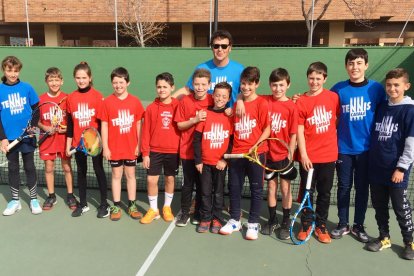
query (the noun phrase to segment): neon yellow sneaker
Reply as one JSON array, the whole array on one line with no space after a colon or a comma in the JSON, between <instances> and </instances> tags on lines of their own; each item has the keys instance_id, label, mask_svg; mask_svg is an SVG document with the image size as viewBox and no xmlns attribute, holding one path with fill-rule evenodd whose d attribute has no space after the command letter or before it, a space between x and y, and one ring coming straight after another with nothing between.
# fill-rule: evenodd
<instances>
[{"instance_id":1,"label":"neon yellow sneaker","mask_svg":"<svg viewBox=\"0 0 414 276\"><path fill-rule=\"evenodd\" d=\"M170 222L174 220L174 216L173 214L170 206L164 206L162 210L162 214L163 218L166 222Z\"/></svg>"},{"instance_id":2,"label":"neon yellow sneaker","mask_svg":"<svg viewBox=\"0 0 414 276\"><path fill-rule=\"evenodd\" d=\"M160 210L156 210L156 211L151 208L150 208L145 215L140 221L140 223L144 224L148 224L152 222L154 220L156 220L160 218L159 211Z\"/></svg>"}]
</instances>

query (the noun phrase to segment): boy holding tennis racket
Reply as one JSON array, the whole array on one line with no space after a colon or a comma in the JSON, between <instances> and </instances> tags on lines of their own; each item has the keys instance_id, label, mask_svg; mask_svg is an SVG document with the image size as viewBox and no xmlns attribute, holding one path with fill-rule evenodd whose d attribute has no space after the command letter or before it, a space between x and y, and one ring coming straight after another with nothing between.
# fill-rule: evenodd
<instances>
[{"instance_id":1,"label":"boy holding tennis racket","mask_svg":"<svg viewBox=\"0 0 414 276\"><path fill-rule=\"evenodd\" d=\"M141 148L143 159L143 166L147 171L147 182L148 198L150 207L145 215L140 222L144 224L149 224L155 219L160 218L160 213L158 207L158 183L159 177L162 171L164 172L165 195L164 200L164 205L162 209L162 217L166 222L170 222L174 220L174 216L171 208L171 204L174 196L175 176L178 169L178 155L180 135L177 125L173 120L178 108L179 103L177 99L171 97L171 94L174 89L174 78L169 72L158 74L155 79L156 85L157 98L147 108L145 114L143 126Z\"/></svg>"},{"instance_id":2,"label":"boy holding tennis racket","mask_svg":"<svg viewBox=\"0 0 414 276\"><path fill-rule=\"evenodd\" d=\"M195 166L193 140L195 127L200 122L206 120L207 112L207 107L212 105L213 101L211 95L207 93L211 80L211 73L206 69L196 69L192 76L193 82L194 93L186 96L182 98L179 104L178 110L173 120L177 123L178 128L181 132L180 143L180 155L184 179L182 187L181 204L181 214L177 217L176 226L186 226L190 218L189 214L191 204L193 187L196 186L196 194L195 211L193 219L195 225L199 222L200 212L200 176Z\"/></svg>"},{"instance_id":3,"label":"boy holding tennis racket","mask_svg":"<svg viewBox=\"0 0 414 276\"><path fill-rule=\"evenodd\" d=\"M232 143L232 119L225 114L226 105L230 99L232 87L226 82L222 82L215 85L213 94L214 106L208 108L207 113L206 120L199 123L196 127L193 144L194 146L194 156L196 169L200 174L201 190L200 215L201 222L197 228L197 232L201 233L205 233L209 231L211 225L211 232L217 234L222 226L223 222L222 214L224 203L224 188L227 163L223 158L224 153L231 151Z\"/></svg>"},{"instance_id":4,"label":"boy holding tennis racket","mask_svg":"<svg viewBox=\"0 0 414 276\"><path fill-rule=\"evenodd\" d=\"M276 172L266 171L265 178L268 182L268 193L267 197L268 201L269 218L267 223L261 228L261 233L265 235L271 235L279 225L276 215L278 176L280 177L280 187L282 198L282 204L283 218L280 229L278 233L278 238L283 240L289 239L290 211L292 204L292 197L290 185L291 181L297 177L297 170L292 164L288 166L292 159L287 148L279 142L275 141L269 140L269 150L266 162L267 167L273 169L286 169L280 172ZM273 95L261 95L267 100L269 107L269 113L271 124L270 138L275 138L280 139L287 144L291 153L293 153L296 147L296 138L298 123L298 113L297 106L285 95L290 85L290 77L288 71L283 68L277 68L270 73L269 80L269 86Z\"/></svg>"},{"instance_id":5,"label":"boy holding tennis racket","mask_svg":"<svg viewBox=\"0 0 414 276\"><path fill-rule=\"evenodd\" d=\"M42 209L37 198L37 179L34 161L34 153L36 146L36 139L33 137L28 137L19 142L15 147L9 150L8 146L10 142L18 138L26 128L28 121L32 119L32 112L38 105L39 99L36 93L30 84L20 81L19 75L23 65L17 57L13 56L6 56L1 63L1 68L3 72L2 82L0 85L0 129L1 151L6 154L8 161L8 180L12 197L2 215L9 216L22 209L19 197L19 192L21 183L19 169L19 157L21 152L26 175L30 198L30 207L33 214L38 214L42 213Z\"/></svg>"},{"instance_id":6,"label":"boy holding tennis racket","mask_svg":"<svg viewBox=\"0 0 414 276\"><path fill-rule=\"evenodd\" d=\"M361 48L356 48L348 51L345 57L345 67L349 76L348 80L339 82L330 89L337 93L339 97L341 106L338 122L338 147L339 153L336 167L338 180L337 199L338 216L339 220L337 227L331 231L331 237L337 239L351 232L360 242L368 242L368 236L365 231L363 226L367 208L369 192L368 161L368 152L370 145L370 138L373 127L374 114L378 105L386 99L384 88L380 83L366 78L365 73L368 68L368 55L367 51ZM353 185L355 190L355 209L352 229L349 226L349 214L351 190Z\"/></svg>"},{"instance_id":7,"label":"boy holding tennis racket","mask_svg":"<svg viewBox=\"0 0 414 276\"><path fill-rule=\"evenodd\" d=\"M401 257L408 260L414 260L414 250L413 235L414 227L412 217L412 211L407 189L414 156L414 102L410 97L403 95L410 89L409 76L407 71L401 68L390 70L386 75L385 85L388 101L378 106L375 116L369 153L369 173L371 197L380 236L367 244L366 249L375 252L391 247L389 228L389 203L390 199L399 225L405 246Z\"/></svg>"},{"instance_id":8,"label":"boy holding tennis racket","mask_svg":"<svg viewBox=\"0 0 414 276\"><path fill-rule=\"evenodd\" d=\"M47 105L40 110L40 116L39 127L48 134L46 139L39 146L39 152L40 158L45 162L45 179L49 195L46 199L43 205L43 210L50 210L57 202L57 201L54 189L54 176L55 160L60 157L61 161L61 164L64 175L67 188L67 195L66 202L70 209L74 210L77 205L77 201L73 194L72 170L71 166L70 157L67 157L65 153L66 131L66 100L67 94L61 91L61 87L63 84L63 79L61 71L57 67L52 67L46 70L45 81L48 87L48 91L40 96L40 104L48 102L52 102L57 104L63 112L55 115L62 117L60 120L61 122L57 128L53 127L51 122L53 110Z\"/></svg>"},{"instance_id":9,"label":"boy holding tennis racket","mask_svg":"<svg viewBox=\"0 0 414 276\"><path fill-rule=\"evenodd\" d=\"M234 141L232 150L232 154L237 154L250 153L254 152L258 154L258 158L261 163L265 163L265 152L268 150L267 143L260 143L270 135L270 130L267 101L264 98L257 96L256 91L259 85L260 75L260 70L256 67L248 67L243 70L240 80L241 86L241 91L245 108L245 114L241 117L233 116L233 125ZM263 188L263 177L264 169L256 163L250 161L245 157L240 159L229 159L229 173L230 181L229 185L230 197L230 220L220 229L219 234L228 235L241 229L240 215L241 209L241 193L243 188L246 175L248 176L250 185L251 196L249 216L245 238L248 240L255 240L258 238L260 209L261 205Z\"/></svg>"},{"instance_id":10,"label":"boy holding tennis racket","mask_svg":"<svg viewBox=\"0 0 414 276\"><path fill-rule=\"evenodd\" d=\"M333 184L335 165L338 153L337 143L336 126L337 117L339 113L339 99L337 94L328 90L324 89L323 85L326 81L327 75L327 68L325 64L321 62L314 62L307 68L307 77L309 90L296 101L299 116L297 137L299 152L301 186L303 187L307 180L307 173L310 168L314 168L312 188L311 189L311 198L315 188L317 192L316 207L316 225L315 234L320 242L325 243L331 243L331 238L326 227L326 223L328 216L330 201L330 195ZM300 240L305 240L311 230L311 214L305 214L302 218L302 228L297 237Z\"/></svg>"},{"instance_id":11,"label":"boy holding tennis racket","mask_svg":"<svg viewBox=\"0 0 414 276\"><path fill-rule=\"evenodd\" d=\"M112 85L114 92L104 100L101 120L102 126L101 130L103 146L103 155L110 163L112 170L112 192L114 205L110 209L110 219L117 222L121 217L122 212L120 207L121 197L122 176L125 174L127 184L128 204L128 214L131 218L137 220L143 216L138 210L136 204L136 182L135 171L137 158L140 152L139 148L139 144L141 129L141 121L144 113L144 109L140 101L137 97L130 94L127 89L130 83L129 73L124 67L118 67L113 70L110 76Z\"/></svg>"},{"instance_id":12,"label":"boy holding tennis racket","mask_svg":"<svg viewBox=\"0 0 414 276\"><path fill-rule=\"evenodd\" d=\"M92 87L92 70L86 62L82 62L74 67L73 76L77 85L77 89L68 96L67 101L67 133L66 152L67 156L71 156L71 147L76 148L80 143L82 134L84 130L90 128L99 129L101 124L101 116L103 104L103 95ZM80 203L72 213L72 217L78 217L89 211L86 195L87 191L87 155L79 151L75 153L75 158L77 166L77 177ZM99 149L97 156L92 157L93 167L98 184L100 193L100 204L97 211L97 218L103 218L108 217L110 208L107 202L107 181L103 165L103 156Z\"/></svg>"}]
</instances>

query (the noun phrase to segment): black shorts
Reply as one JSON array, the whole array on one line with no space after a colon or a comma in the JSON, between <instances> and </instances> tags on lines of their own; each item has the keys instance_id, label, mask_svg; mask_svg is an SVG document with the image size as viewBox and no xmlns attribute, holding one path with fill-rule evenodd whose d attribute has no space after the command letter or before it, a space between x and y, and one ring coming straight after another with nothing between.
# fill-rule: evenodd
<instances>
[{"instance_id":1,"label":"black shorts","mask_svg":"<svg viewBox=\"0 0 414 276\"><path fill-rule=\"evenodd\" d=\"M265 180L270 180L278 176L283 179L290 180L294 180L297 176L297 169L293 166L293 162L287 167L288 163L289 165L289 160L290 159L286 158L285 159L278 161L272 162L274 161L268 160L266 164L268 168L280 170L281 169L286 168L286 169L280 172L274 172L266 170L265 173Z\"/></svg>"},{"instance_id":2,"label":"black shorts","mask_svg":"<svg viewBox=\"0 0 414 276\"><path fill-rule=\"evenodd\" d=\"M114 168L115 167L122 167L120 166L132 167L136 166L136 159L131 160L123 159L121 160L109 160L110 165Z\"/></svg>"},{"instance_id":3,"label":"black shorts","mask_svg":"<svg viewBox=\"0 0 414 276\"><path fill-rule=\"evenodd\" d=\"M153 176L161 175L162 170L164 171L164 175L167 176L172 176L177 174L178 168L178 154L176 153L168 153L150 152L150 166L147 172L148 175Z\"/></svg>"}]
</instances>

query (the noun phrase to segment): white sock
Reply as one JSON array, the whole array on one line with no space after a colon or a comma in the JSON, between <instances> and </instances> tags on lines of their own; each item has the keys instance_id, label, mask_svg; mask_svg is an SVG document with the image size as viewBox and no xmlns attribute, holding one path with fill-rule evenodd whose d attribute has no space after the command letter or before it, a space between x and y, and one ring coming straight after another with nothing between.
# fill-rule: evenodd
<instances>
[{"instance_id":1,"label":"white sock","mask_svg":"<svg viewBox=\"0 0 414 276\"><path fill-rule=\"evenodd\" d=\"M158 196L148 196L150 207L151 208L156 211L158 210Z\"/></svg>"},{"instance_id":2,"label":"white sock","mask_svg":"<svg viewBox=\"0 0 414 276\"><path fill-rule=\"evenodd\" d=\"M165 195L164 206L170 206L173 199L174 194L173 193L169 194L171 193L166 193L165 191Z\"/></svg>"}]
</instances>

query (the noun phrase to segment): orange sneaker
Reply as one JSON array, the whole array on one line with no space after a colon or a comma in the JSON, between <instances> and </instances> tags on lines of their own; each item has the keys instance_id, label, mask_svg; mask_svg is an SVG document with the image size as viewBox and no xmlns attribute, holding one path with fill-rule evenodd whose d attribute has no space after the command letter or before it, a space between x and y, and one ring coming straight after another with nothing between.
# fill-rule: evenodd
<instances>
[{"instance_id":1,"label":"orange sneaker","mask_svg":"<svg viewBox=\"0 0 414 276\"><path fill-rule=\"evenodd\" d=\"M170 222L174 220L174 216L173 214L170 206L164 206L162 210L162 214L163 218L166 222Z\"/></svg>"},{"instance_id":2,"label":"orange sneaker","mask_svg":"<svg viewBox=\"0 0 414 276\"><path fill-rule=\"evenodd\" d=\"M315 232L316 237L317 237L319 242L324 243L331 243L331 238L325 226L323 225L319 227L316 227Z\"/></svg>"},{"instance_id":3,"label":"orange sneaker","mask_svg":"<svg viewBox=\"0 0 414 276\"><path fill-rule=\"evenodd\" d=\"M138 211L137 207L135 203L135 202L129 207L128 208L128 213L131 218L137 220L142 218L142 213Z\"/></svg>"},{"instance_id":4,"label":"orange sneaker","mask_svg":"<svg viewBox=\"0 0 414 276\"><path fill-rule=\"evenodd\" d=\"M307 240L306 239L309 235L312 228L313 227L307 227L306 231L303 227L299 233L298 232L297 239L301 241Z\"/></svg>"},{"instance_id":5,"label":"orange sneaker","mask_svg":"<svg viewBox=\"0 0 414 276\"><path fill-rule=\"evenodd\" d=\"M110 220L115 221L116 221L120 220L122 213L122 209L115 205L110 207Z\"/></svg>"},{"instance_id":6,"label":"orange sneaker","mask_svg":"<svg viewBox=\"0 0 414 276\"><path fill-rule=\"evenodd\" d=\"M148 224L152 222L154 220L156 220L160 218L159 211L160 210L156 210L156 211L151 208L150 208L145 215L140 221L140 223L144 224Z\"/></svg>"}]
</instances>

